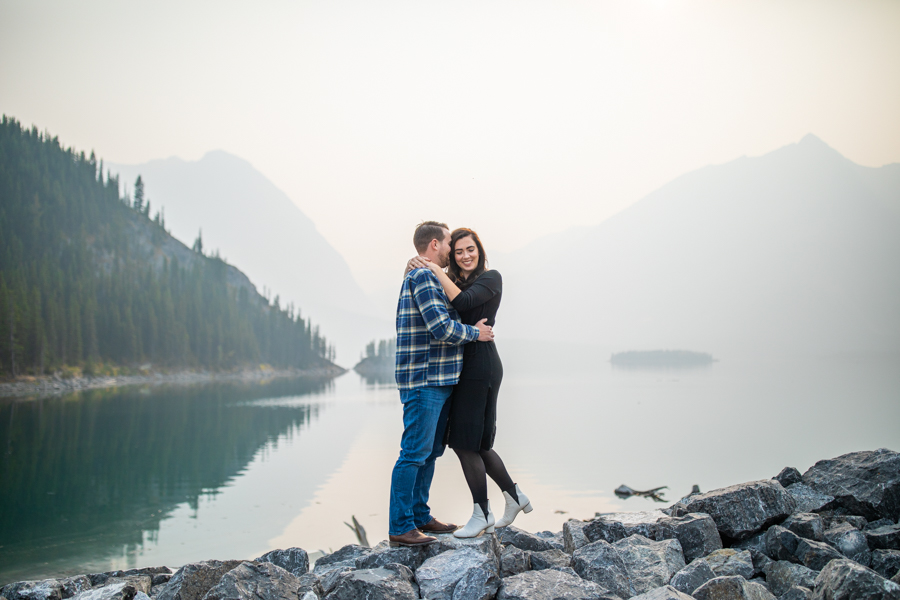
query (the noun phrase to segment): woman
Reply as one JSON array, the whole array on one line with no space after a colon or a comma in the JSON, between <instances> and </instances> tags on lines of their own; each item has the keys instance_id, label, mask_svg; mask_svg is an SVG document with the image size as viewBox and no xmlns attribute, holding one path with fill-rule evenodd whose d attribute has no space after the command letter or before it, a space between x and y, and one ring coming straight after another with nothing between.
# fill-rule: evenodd
<instances>
[{"instance_id":1,"label":"woman","mask_svg":"<svg viewBox=\"0 0 900 600\"><path fill-rule=\"evenodd\" d=\"M458 538L470 538L512 523L519 511L531 512L532 507L528 499L511 479L500 457L492 448L496 430L496 413L497 397L503 373L500 359L494 342L472 342L465 345L463 366L458 383L454 389L446 439L458 456L474 501L473 514L467 525L453 533ZM487 270L487 258L477 233L470 229L460 228L451 233L451 255L447 274L434 263L418 257L411 259L408 266L412 268L427 267L436 275L449 299L465 324L473 325L485 317L488 325L493 326L502 295L502 279L497 271ZM505 499L504 514L496 523L488 502L486 475L490 476L503 492Z\"/></svg>"}]
</instances>

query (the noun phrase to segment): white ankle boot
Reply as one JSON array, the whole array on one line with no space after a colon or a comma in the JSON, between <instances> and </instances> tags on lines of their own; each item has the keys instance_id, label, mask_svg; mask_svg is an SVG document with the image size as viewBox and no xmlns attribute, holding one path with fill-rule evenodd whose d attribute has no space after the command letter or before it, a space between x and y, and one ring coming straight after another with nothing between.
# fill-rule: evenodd
<instances>
[{"instance_id":1,"label":"white ankle boot","mask_svg":"<svg viewBox=\"0 0 900 600\"><path fill-rule=\"evenodd\" d=\"M534 510L529 500L520 490L517 484L515 484L515 491L518 498L518 502L514 499L512 495L507 492L503 492L505 499L505 508L503 516L495 524L496 527L504 527L510 525L514 520L520 511L524 511L526 514Z\"/></svg>"},{"instance_id":2,"label":"white ankle boot","mask_svg":"<svg viewBox=\"0 0 900 600\"><path fill-rule=\"evenodd\" d=\"M466 525L462 528L454 532L453 535L458 538L475 538L483 532L488 533L493 533L495 528L495 520L488 503L488 512L486 517L479 503L475 503L472 516Z\"/></svg>"}]
</instances>

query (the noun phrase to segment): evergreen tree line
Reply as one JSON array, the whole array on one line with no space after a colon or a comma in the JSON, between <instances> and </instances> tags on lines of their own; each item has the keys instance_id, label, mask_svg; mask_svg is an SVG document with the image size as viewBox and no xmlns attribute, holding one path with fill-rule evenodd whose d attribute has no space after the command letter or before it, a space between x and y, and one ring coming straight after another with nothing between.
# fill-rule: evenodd
<instances>
[{"instance_id":1,"label":"evergreen tree line","mask_svg":"<svg viewBox=\"0 0 900 600\"><path fill-rule=\"evenodd\" d=\"M168 235L161 212L152 217L141 178L135 183L134 199L120 195L118 178L106 173L94 156L61 147L58 138L22 127L17 120L4 116L0 125L0 375L41 374L67 366L94 368L97 364L134 365L145 362L174 367L228 368L263 363L278 367L309 367L333 358L333 351L315 327L291 306L282 309L277 298L270 303L248 285L234 284L234 269L217 256L205 256L201 245L192 252Z\"/></svg>"},{"instance_id":2,"label":"evergreen tree line","mask_svg":"<svg viewBox=\"0 0 900 600\"><path fill-rule=\"evenodd\" d=\"M390 338L377 341L373 340L368 343L365 348L365 355L361 359L370 359L382 362L388 362L393 363L395 358L396 350L396 338Z\"/></svg>"}]
</instances>

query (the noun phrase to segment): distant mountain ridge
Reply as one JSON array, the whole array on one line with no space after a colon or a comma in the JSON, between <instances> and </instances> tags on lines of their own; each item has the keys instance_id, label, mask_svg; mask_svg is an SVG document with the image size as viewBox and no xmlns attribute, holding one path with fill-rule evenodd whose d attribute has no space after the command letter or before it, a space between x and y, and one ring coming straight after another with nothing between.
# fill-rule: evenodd
<instances>
[{"instance_id":1,"label":"distant mountain ridge","mask_svg":"<svg viewBox=\"0 0 900 600\"><path fill-rule=\"evenodd\" d=\"M900 345L900 213L890 207L900 205L900 164L874 169L857 166L811 134L800 141L760 157L743 158L683 175L601 224L571 237L556 236L552 243L534 242L529 251L504 257L506 289L497 329L509 337L533 337L535 315L550 315L560 320L560 327L538 329L544 339L591 342L613 350L627 350L681 347L727 357L727 352L789 352L812 353L897 351Z\"/></svg>"},{"instance_id":2,"label":"distant mountain ridge","mask_svg":"<svg viewBox=\"0 0 900 600\"><path fill-rule=\"evenodd\" d=\"M142 176L148 196L154 207L164 206L166 221L174 236L189 244L201 230L205 247L219 250L229 261L239 265L257 286L268 290L271 297L280 296L282 303L293 302L322 326L322 331L336 347L339 362L350 365L356 362L359 353L370 339L387 337L392 331L392 324L374 316L369 299L354 279L346 262L318 231L313 223L288 196L245 160L223 151L210 151L197 161L186 161L175 157L136 165L109 164L130 188L138 175Z\"/></svg>"}]
</instances>

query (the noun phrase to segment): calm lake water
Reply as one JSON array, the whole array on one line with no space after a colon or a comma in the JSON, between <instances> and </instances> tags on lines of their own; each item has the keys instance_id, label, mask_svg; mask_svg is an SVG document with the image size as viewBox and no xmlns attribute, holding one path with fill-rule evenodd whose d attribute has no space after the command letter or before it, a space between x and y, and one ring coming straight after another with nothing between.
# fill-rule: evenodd
<instances>
[{"instance_id":1,"label":"calm lake water","mask_svg":"<svg viewBox=\"0 0 900 600\"><path fill-rule=\"evenodd\" d=\"M344 523L357 516L373 545L386 537L390 472L399 448L402 410L393 384L365 381L352 371L331 381L277 381L266 384L131 388L95 391L45 400L0 400L0 585L17 580L163 564L174 567L202 559L254 558L270 549L298 546L311 551L336 549L357 539ZM803 471L817 460L860 449L900 448L900 359L892 357L775 360L725 358L709 367L672 370L624 370L611 367L606 351L508 341L499 344L506 372L501 394L496 447L518 484L531 498L536 511L515 521L522 529L559 531L565 519L618 510L640 510L668 506L640 498L618 499L612 491L622 483L639 490L667 485L666 498L674 502L697 484L704 491L744 481L771 477L788 464ZM471 512L471 501L455 456L449 451L438 463L431 501L437 517L463 524ZM491 505L502 506L502 494L490 483Z\"/></svg>"}]
</instances>

